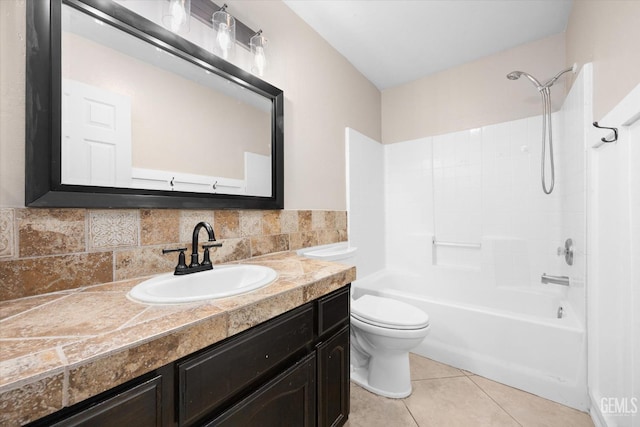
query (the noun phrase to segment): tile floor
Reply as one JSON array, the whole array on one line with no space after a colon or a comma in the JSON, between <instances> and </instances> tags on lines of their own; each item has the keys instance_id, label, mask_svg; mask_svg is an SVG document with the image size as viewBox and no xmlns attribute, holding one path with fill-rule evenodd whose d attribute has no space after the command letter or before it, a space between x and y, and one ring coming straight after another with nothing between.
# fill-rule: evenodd
<instances>
[{"instance_id":1,"label":"tile floor","mask_svg":"<svg viewBox=\"0 0 640 427\"><path fill-rule=\"evenodd\" d=\"M374 395L351 382L351 412L346 427L482 427L486 426L559 427L594 427L588 414L576 410L514 388L510 387L453 367L411 354L410 358L413 394L406 399L390 399Z\"/></svg>"}]
</instances>

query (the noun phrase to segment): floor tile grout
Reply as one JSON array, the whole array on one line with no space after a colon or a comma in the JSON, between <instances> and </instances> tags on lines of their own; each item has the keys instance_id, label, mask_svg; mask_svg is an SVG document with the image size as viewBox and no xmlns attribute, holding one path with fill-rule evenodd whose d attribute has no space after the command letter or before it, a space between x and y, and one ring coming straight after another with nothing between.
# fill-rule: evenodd
<instances>
[{"instance_id":1,"label":"floor tile grout","mask_svg":"<svg viewBox=\"0 0 640 427\"><path fill-rule=\"evenodd\" d=\"M520 426L523 426L514 416L499 403L482 387L472 379L468 376L466 377L477 387L486 395L501 409Z\"/></svg>"},{"instance_id":2,"label":"floor tile grout","mask_svg":"<svg viewBox=\"0 0 640 427\"><path fill-rule=\"evenodd\" d=\"M421 378L411 379L411 382L417 381L432 380L442 379L451 378L458 378L469 377L465 375L445 375L447 376L442 376L430 378Z\"/></svg>"},{"instance_id":3,"label":"floor tile grout","mask_svg":"<svg viewBox=\"0 0 640 427\"><path fill-rule=\"evenodd\" d=\"M414 422L417 427L421 427L417 420L409 408L406 403L406 398L404 398L403 397L402 402L405 408L409 414L412 418Z\"/></svg>"}]
</instances>

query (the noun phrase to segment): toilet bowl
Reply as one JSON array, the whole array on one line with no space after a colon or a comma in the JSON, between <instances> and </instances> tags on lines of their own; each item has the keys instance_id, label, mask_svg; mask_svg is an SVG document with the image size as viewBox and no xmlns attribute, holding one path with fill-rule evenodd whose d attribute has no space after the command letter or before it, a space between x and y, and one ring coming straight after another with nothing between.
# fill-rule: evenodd
<instances>
[{"instance_id":1,"label":"toilet bowl","mask_svg":"<svg viewBox=\"0 0 640 427\"><path fill-rule=\"evenodd\" d=\"M351 302L351 380L362 387L378 395L393 398L403 398L409 396L412 390L411 385L409 361L409 351L418 345L428 334L430 327L428 315L418 308L397 300L371 295L365 295Z\"/></svg>"},{"instance_id":2,"label":"toilet bowl","mask_svg":"<svg viewBox=\"0 0 640 427\"><path fill-rule=\"evenodd\" d=\"M353 300L354 285L353 287L351 305L351 340L350 351L351 381L376 394L392 398L403 398L409 396L412 390L411 385L409 361L409 351L421 343L428 333L430 326L427 314L415 307L406 303L388 298L371 295L365 295ZM345 242L302 249L297 253L305 257L349 264L354 261L356 248Z\"/></svg>"}]
</instances>

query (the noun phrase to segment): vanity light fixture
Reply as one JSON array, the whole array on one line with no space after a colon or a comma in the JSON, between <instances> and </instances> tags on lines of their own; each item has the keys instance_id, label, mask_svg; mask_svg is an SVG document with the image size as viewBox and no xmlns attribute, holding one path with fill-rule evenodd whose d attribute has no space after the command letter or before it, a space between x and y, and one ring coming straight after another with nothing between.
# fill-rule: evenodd
<instances>
[{"instance_id":1,"label":"vanity light fixture","mask_svg":"<svg viewBox=\"0 0 640 427\"><path fill-rule=\"evenodd\" d=\"M162 21L164 26L175 33L185 33L189 31L190 27L191 5L191 0L169 0L164 2L163 9L163 14Z\"/></svg>"},{"instance_id":2,"label":"vanity light fixture","mask_svg":"<svg viewBox=\"0 0 640 427\"><path fill-rule=\"evenodd\" d=\"M252 56L252 61L251 72L261 77L264 75L264 71L267 65L267 60L265 48L266 48L267 40L262 34L262 30L259 30L255 35L251 37L250 42L250 48Z\"/></svg>"},{"instance_id":3,"label":"vanity light fixture","mask_svg":"<svg viewBox=\"0 0 640 427\"><path fill-rule=\"evenodd\" d=\"M250 63L247 68L255 75L262 76L267 64L267 40L262 34L262 30L256 32L241 21L233 17L227 10L227 3L220 6L210 0L191 0L191 12L193 17L202 23L213 28L213 53L227 60L233 56L236 44L247 50L251 53Z\"/></svg>"},{"instance_id":4,"label":"vanity light fixture","mask_svg":"<svg viewBox=\"0 0 640 427\"><path fill-rule=\"evenodd\" d=\"M227 4L223 4L221 8L212 15L212 19L213 29L216 35L215 44L215 52L219 54L225 61L232 54L236 41L236 21L234 17L226 11Z\"/></svg>"}]
</instances>

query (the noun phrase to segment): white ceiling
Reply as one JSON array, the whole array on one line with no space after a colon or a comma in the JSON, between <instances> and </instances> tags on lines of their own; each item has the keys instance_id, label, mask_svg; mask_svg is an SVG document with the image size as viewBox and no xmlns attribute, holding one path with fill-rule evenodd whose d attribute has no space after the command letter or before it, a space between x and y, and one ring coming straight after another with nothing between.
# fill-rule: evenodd
<instances>
[{"instance_id":1,"label":"white ceiling","mask_svg":"<svg viewBox=\"0 0 640 427\"><path fill-rule=\"evenodd\" d=\"M287 5L355 66L363 74L381 90L401 84L525 43L563 32L566 27L571 7L571 0L323 0L283 0Z\"/></svg>"}]
</instances>

